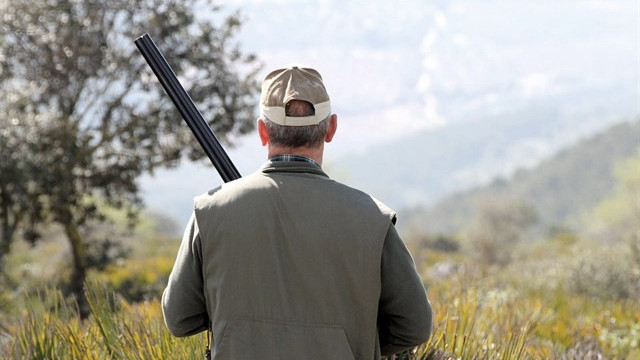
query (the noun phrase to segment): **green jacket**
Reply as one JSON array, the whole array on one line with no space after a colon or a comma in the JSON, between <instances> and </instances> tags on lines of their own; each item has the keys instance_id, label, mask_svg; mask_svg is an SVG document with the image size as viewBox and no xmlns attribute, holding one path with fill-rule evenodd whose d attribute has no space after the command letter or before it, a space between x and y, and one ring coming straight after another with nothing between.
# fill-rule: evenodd
<instances>
[{"instance_id":1,"label":"green jacket","mask_svg":"<svg viewBox=\"0 0 640 360\"><path fill-rule=\"evenodd\" d=\"M395 213L369 195L332 180L316 166L301 162L268 162L256 173L226 184L195 199L195 209L186 231L162 301L165 322L171 333L177 336L186 336L205 330L211 322L213 333L213 359L373 359L418 345L426 341L430 335L432 318L430 305L412 259L395 230Z\"/></svg>"}]
</instances>

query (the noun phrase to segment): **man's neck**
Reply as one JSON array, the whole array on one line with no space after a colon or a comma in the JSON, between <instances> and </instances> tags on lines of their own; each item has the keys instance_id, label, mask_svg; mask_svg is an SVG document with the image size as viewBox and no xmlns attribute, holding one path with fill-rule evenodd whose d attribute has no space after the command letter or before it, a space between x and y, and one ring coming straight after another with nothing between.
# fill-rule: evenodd
<instances>
[{"instance_id":1,"label":"man's neck","mask_svg":"<svg viewBox=\"0 0 640 360\"><path fill-rule=\"evenodd\" d=\"M313 160L320 165L322 165L324 143L321 146L313 148L305 147L292 148L282 147L278 147L269 145L268 154L268 158L278 155L285 155L287 154L304 156L309 158Z\"/></svg>"}]
</instances>

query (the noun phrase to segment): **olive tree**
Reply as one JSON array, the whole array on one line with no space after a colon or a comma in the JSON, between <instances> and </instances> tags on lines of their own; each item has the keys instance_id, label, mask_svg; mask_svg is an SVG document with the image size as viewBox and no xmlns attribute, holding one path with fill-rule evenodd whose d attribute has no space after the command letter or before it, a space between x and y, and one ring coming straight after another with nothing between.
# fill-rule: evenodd
<instances>
[{"instance_id":1,"label":"olive tree","mask_svg":"<svg viewBox=\"0 0 640 360\"><path fill-rule=\"evenodd\" d=\"M254 77L260 67L254 55L243 53L234 37L241 25L239 12L226 13L210 1L198 0L4 0L0 5L0 153L0 218L1 222L0 265L19 231L33 241L38 240L37 224L46 221L59 224L69 242L73 258L70 288L83 305L82 288L87 269L87 245L81 230L89 222L102 220L104 206L126 209L133 219L142 204L137 180L144 172L152 172L159 167L175 166L184 157L195 160L205 157L132 42L137 37L147 32L154 38L195 102L222 142L230 144L233 136L247 132L253 128L255 97L259 87Z\"/></svg>"}]
</instances>

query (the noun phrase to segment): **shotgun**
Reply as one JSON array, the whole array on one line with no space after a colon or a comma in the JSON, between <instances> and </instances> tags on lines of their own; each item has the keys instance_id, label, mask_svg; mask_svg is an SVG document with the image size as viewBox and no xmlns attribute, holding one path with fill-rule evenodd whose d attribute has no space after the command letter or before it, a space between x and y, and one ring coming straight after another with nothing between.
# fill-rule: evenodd
<instances>
[{"instance_id":1,"label":"shotgun","mask_svg":"<svg viewBox=\"0 0 640 360\"><path fill-rule=\"evenodd\" d=\"M240 178L241 175L232 162L223 148L212 130L196 107L191 98L180 83L175 74L164 57L148 34L144 34L135 40L134 42L137 47L169 96L187 124L195 136L197 140L225 183Z\"/></svg>"}]
</instances>

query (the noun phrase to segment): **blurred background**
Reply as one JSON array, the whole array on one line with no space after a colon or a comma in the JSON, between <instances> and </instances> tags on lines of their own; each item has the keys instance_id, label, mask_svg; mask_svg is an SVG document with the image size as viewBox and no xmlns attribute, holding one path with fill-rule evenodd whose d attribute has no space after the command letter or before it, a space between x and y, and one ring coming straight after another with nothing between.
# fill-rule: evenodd
<instances>
[{"instance_id":1,"label":"blurred background","mask_svg":"<svg viewBox=\"0 0 640 360\"><path fill-rule=\"evenodd\" d=\"M398 229L413 255L435 309L434 335L420 353L431 358L486 358L631 359L640 356L640 3L634 0L496 1L333 1L85 0L4 0L0 10L0 358L71 358L95 348L96 358L183 358L200 348L201 340L178 342L164 330L158 301L174 261L184 225L191 214L193 197L223 184L132 41L149 32L243 175L257 170L267 157L254 131L261 79L272 69L294 63L315 67L324 78L339 125L336 137L325 149L324 170L335 179L370 193L399 212ZM447 340L467 338L463 346ZM28 326L43 321L52 326Z\"/></svg>"},{"instance_id":2,"label":"blurred background","mask_svg":"<svg viewBox=\"0 0 640 360\"><path fill-rule=\"evenodd\" d=\"M301 63L315 67L322 73L332 98L333 111L338 114L340 127L337 139L327 147L326 160L332 176L369 191L398 210L415 205L429 205L451 192L486 183L497 177L510 175L518 169L533 167L562 149L620 122L634 120L639 111L638 92L638 5L636 1L434 1L365 2L361 1L231 1L224 3L226 10L240 9L244 23L237 36L243 50L257 54L264 67L256 77L260 80L270 70L291 63ZM190 195L201 193L221 183L216 173L207 168L187 164L179 169L141 179L148 206L161 208L183 223L188 219L191 205ZM237 147L227 151L244 175L258 168L266 156L255 134L251 133L237 141Z\"/></svg>"}]
</instances>

